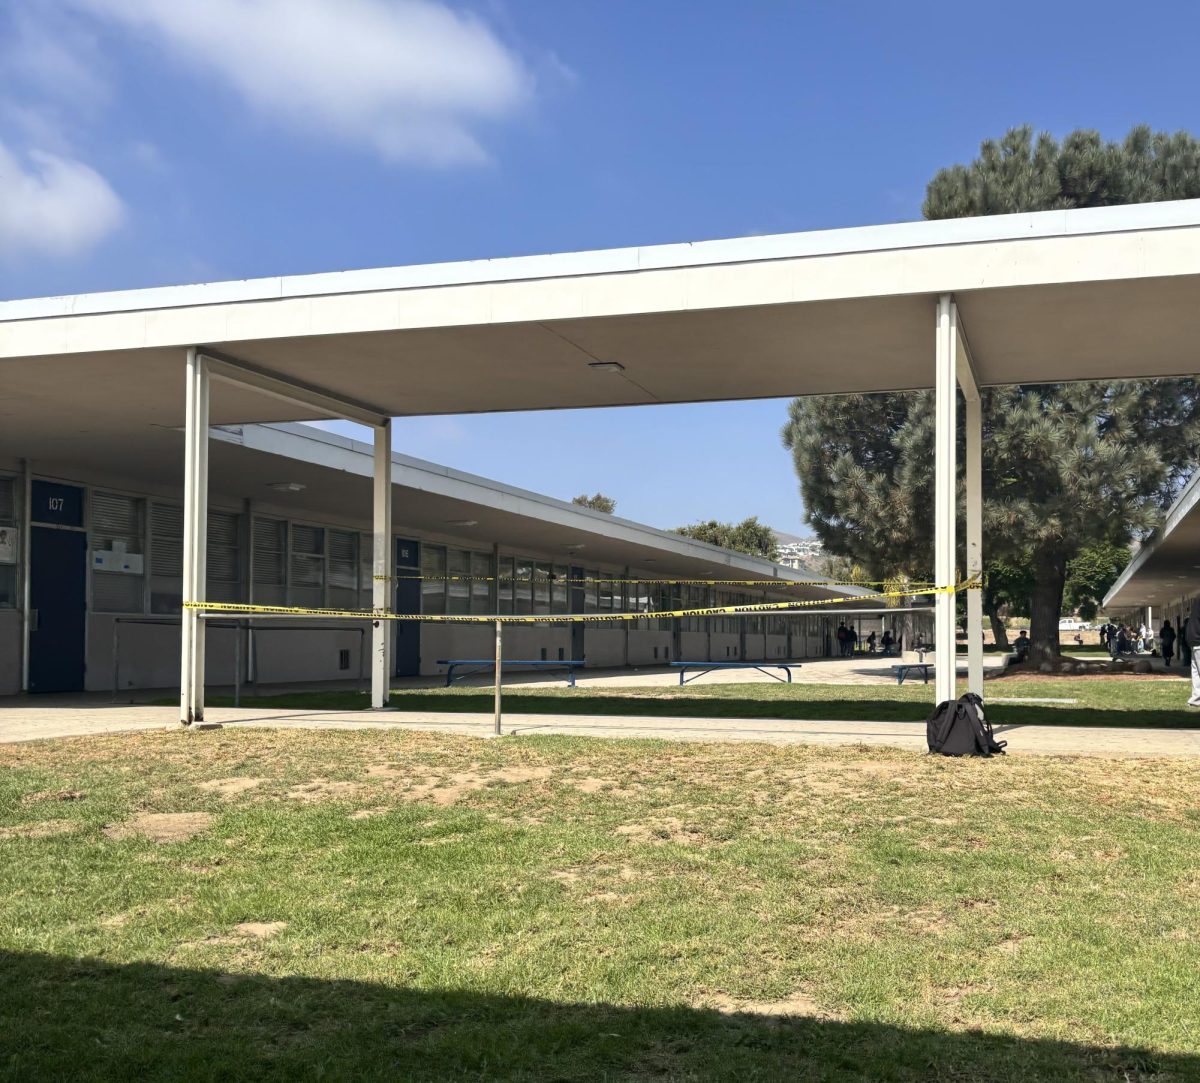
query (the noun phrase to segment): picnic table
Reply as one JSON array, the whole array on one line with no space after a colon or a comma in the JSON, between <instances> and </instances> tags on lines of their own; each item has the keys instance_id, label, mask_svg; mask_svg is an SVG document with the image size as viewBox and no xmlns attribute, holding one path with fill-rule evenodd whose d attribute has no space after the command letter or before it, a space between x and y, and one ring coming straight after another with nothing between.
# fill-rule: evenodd
<instances>
[{"instance_id":1,"label":"picnic table","mask_svg":"<svg viewBox=\"0 0 1200 1083\"><path fill-rule=\"evenodd\" d=\"M708 672L725 669L754 669L775 680L785 683L792 683L792 668L799 668L799 663L737 662L678 661L670 663L671 667L680 668L680 687ZM786 679L768 670L782 670L786 675ZM698 670L692 677L686 677L689 669Z\"/></svg>"},{"instance_id":2,"label":"picnic table","mask_svg":"<svg viewBox=\"0 0 1200 1083\"><path fill-rule=\"evenodd\" d=\"M932 672L934 668L934 663L930 662L918 661L893 665L892 668L896 675L898 685L902 685L911 670L920 670L924 679L924 683L928 684Z\"/></svg>"},{"instance_id":3,"label":"picnic table","mask_svg":"<svg viewBox=\"0 0 1200 1083\"><path fill-rule=\"evenodd\" d=\"M448 666L446 686L450 687L454 682L475 674L495 669L495 659L455 659L451 660L438 660L436 664ZM565 670L569 686L576 687L575 670L584 666L584 661L568 660L515 660L504 659L502 664L505 668L512 666L531 667L537 669L554 669ZM462 667L474 667L456 676L455 670Z\"/></svg>"}]
</instances>

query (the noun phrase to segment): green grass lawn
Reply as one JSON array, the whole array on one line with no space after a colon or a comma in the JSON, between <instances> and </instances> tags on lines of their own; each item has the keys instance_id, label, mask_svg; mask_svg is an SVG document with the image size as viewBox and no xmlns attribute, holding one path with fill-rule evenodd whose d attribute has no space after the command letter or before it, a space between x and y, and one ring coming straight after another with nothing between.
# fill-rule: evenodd
<instances>
[{"instance_id":1,"label":"green grass lawn","mask_svg":"<svg viewBox=\"0 0 1200 1083\"><path fill-rule=\"evenodd\" d=\"M138 733L0 746L0 1077L7 1079L789 1080L1174 1082L1200 1079L1200 770L1190 762L1041 759L950 761L890 750L601 740L545 736L491 742L403 731L227 730L209 733ZM697 703L724 695L690 690Z\"/></svg>"},{"instance_id":2,"label":"green grass lawn","mask_svg":"<svg viewBox=\"0 0 1200 1083\"><path fill-rule=\"evenodd\" d=\"M684 687L600 688L593 687L523 689L519 684L504 690L504 710L512 713L762 718L815 720L924 721L931 708L932 686L910 681L902 685L849 685L787 684L765 681L760 684L691 683ZM988 718L998 725L1026 724L1184 728L1200 727L1200 711L1186 707L1190 685L1184 678L1129 675L1078 678L1016 677L987 681ZM490 687L459 687L392 691L391 706L403 711L492 712L493 696ZM346 710L366 709L370 697L350 690L242 697L245 706ZM1034 698L1076 699L1075 704L1005 703L1003 698ZM209 697L211 706L231 706L230 698Z\"/></svg>"}]
</instances>

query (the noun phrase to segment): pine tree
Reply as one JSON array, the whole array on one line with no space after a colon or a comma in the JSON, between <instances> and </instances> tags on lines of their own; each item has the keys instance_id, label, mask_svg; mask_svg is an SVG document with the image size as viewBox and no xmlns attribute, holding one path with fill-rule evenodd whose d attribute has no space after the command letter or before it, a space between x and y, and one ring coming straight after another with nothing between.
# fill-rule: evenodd
<instances>
[{"instance_id":1,"label":"pine tree","mask_svg":"<svg viewBox=\"0 0 1200 1083\"><path fill-rule=\"evenodd\" d=\"M1195 380L1179 380L1003 387L983 391L985 556L1012 569L1028 569L1031 657L1051 661L1059 654L1058 624L1070 562L1089 544L1122 547L1151 528L1197 460L1200 434L1200 387ZM933 413L931 393L796 400L782 435L793 456L809 520L825 549L863 564L875 579L897 573L928 580L932 569ZM1095 131L1076 131L1060 142L1024 126L983 145L976 161L940 171L929 184L923 210L928 219L1200 197L1200 142L1186 133L1164 134L1139 126L1121 143L1104 142ZM984 597L994 619L1004 589ZM1021 576L1013 575L1005 588L1019 587Z\"/></svg>"}]
</instances>

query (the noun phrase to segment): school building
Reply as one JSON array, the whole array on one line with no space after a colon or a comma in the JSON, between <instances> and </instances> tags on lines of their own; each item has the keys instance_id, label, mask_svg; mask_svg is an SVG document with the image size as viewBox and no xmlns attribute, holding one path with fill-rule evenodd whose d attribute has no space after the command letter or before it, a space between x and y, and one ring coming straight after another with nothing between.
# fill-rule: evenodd
<instances>
[{"instance_id":1,"label":"school building","mask_svg":"<svg viewBox=\"0 0 1200 1083\"><path fill-rule=\"evenodd\" d=\"M506 658L585 661L589 667L663 664L672 660L743 660L827 655L838 614L666 618L653 615L668 610L769 600L854 598L862 589L786 585L809 577L789 568L398 453L392 457L395 611L463 615L645 612L639 621L512 624L505 633ZM178 688L184 517L179 483L183 434L166 428L56 454L48 443L35 458L6 447L0 459L0 694ZM211 430L206 601L351 610L372 609L372 446L306 425L278 423L225 426ZM369 669L370 622L297 620L210 621L205 676L215 685L255 679L260 685L355 678ZM400 622L393 637L393 675L402 677L442 672L438 659L491 657L493 624ZM751 580L735 585L619 581L672 579Z\"/></svg>"},{"instance_id":2,"label":"school building","mask_svg":"<svg viewBox=\"0 0 1200 1083\"><path fill-rule=\"evenodd\" d=\"M1103 600L1103 608L1110 613L1127 614L1153 625L1156 634L1166 618L1177 628L1187 618L1194 598L1200 593L1200 470L1184 487L1166 514L1160 527L1143 543Z\"/></svg>"}]
</instances>

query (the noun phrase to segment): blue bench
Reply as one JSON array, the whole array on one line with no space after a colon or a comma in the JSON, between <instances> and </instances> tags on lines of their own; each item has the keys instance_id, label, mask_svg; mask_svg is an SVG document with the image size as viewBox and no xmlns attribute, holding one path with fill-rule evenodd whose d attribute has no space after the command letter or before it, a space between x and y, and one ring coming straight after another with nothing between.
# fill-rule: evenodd
<instances>
[{"instance_id":1,"label":"blue bench","mask_svg":"<svg viewBox=\"0 0 1200 1083\"><path fill-rule=\"evenodd\" d=\"M437 660L437 665L448 665L446 686L450 687L454 682L477 673L495 670L495 659L474 660L456 659L454 660ZM575 669L583 667L585 663L581 661L569 660L514 660L504 659L502 664L506 668L510 666L532 667L539 669L565 669L570 687L575 687ZM465 666L476 667L455 677L455 669Z\"/></svg>"},{"instance_id":2,"label":"blue bench","mask_svg":"<svg viewBox=\"0 0 1200 1083\"><path fill-rule=\"evenodd\" d=\"M893 670L896 674L898 685L902 685L910 670L920 670L927 685L934 667L934 663L920 662L906 663L892 666Z\"/></svg>"},{"instance_id":3,"label":"blue bench","mask_svg":"<svg viewBox=\"0 0 1200 1083\"><path fill-rule=\"evenodd\" d=\"M792 683L792 668L799 668L799 663L779 664L764 662L671 662L671 666L680 669L680 686L708 672L725 669L755 669L782 683ZM786 678L767 671L774 669L785 671ZM689 679L686 675L690 668L698 671Z\"/></svg>"}]
</instances>

